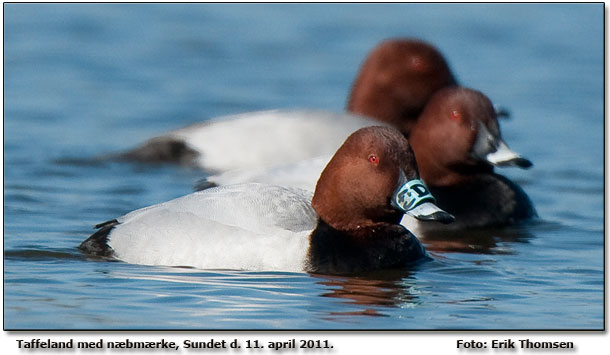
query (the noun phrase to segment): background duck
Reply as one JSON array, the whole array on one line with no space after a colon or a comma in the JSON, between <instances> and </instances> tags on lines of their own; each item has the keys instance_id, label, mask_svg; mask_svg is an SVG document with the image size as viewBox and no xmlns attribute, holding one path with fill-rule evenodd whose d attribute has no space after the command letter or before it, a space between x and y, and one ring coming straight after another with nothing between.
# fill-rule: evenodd
<instances>
[{"instance_id":1,"label":"background duck","mask_svg":"<svg viewBox=\"0 0 610 355\"><path fill-rule=\"evenodd\" d=\"M384 41L372 50L364 62L355 80L347 101L347 113L334 113L317 110L276 110L253 112L218 118L195 124L154 137L132 150L111 157L127 160L149 163L175 163L194 166L217 173L244 168L265 168L317 157L321 155L331 156L349 134L360 128L382 123L395 127L408 136L411 128L427 101L434 92L444 87L455 85L456 81L443 55L433 45L417 39L399 38Z\"/></svg>"}]
</instances>

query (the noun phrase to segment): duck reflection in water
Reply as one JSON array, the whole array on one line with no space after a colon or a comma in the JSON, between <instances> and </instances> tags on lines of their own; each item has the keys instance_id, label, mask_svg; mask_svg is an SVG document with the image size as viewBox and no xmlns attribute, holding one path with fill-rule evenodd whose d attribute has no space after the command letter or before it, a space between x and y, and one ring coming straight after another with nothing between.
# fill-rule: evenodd
<instances>
[{"instance_id":1,"label":"duck reflection in water","mask_svg":"<svg viewBox=\"0 0 610 355\"><path fill-rule=\"evenodd\" d=\"M407 306L419 304L418 297L411 292L414 286L411 276L412 271L403 269L392 269L390 270L379 270L356 275L346 276L311 274L311 276L321 279L317 283L328 288L328 292L321 294L322 297L341 299L347 304L354 305L354 311L338 312L332 311L327 314L331 318L346 316L367 316L384 317L389 316L383 313L383 308L409 307Z\"/></svg>"},{"instance_id":2,"label":"duck reflection in water","mask_svg":"<svg viewBox=\"0 0 610 355\"><path fill-rule=\"evenodd\" d=\"M420 239L433 258L435 253L457 252L461 253L478 254L514 254L511 243L528 243L533 236L529 229L542 222L531 221L516 225L493 228L476 228L465 230L427 230Z\"/></svg>"}]
</instances>

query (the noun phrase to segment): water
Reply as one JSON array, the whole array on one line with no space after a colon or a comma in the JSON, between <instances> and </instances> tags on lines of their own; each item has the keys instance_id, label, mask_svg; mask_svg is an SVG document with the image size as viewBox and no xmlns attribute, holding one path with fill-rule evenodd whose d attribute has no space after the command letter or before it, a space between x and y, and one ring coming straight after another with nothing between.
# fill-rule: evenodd
<instances>
[{"instance_id":1,"label":"water","mask_svg":"<svg viewBox=\"0 0 610 355\"><path fill-rule=\"evenodd\" d=\"M603 329L604 150L603 4L435 5L228 5L4 4L4 48L4 325L6 329L545 329ZM214 116L271 108L315 108L342 111L351 83L364 56L380 39L399 36L416 36L434 43L445 54L462 84L481 90L512 112L512 119L501 122L504 137L511 147L536 163L531 171L500 170L524 188L536 206L541 219L529 225L463 235L458 246L428 241L434 260L410 270L344 277L275 272L259 272L152 267L88 259L75 248L97 224L135 209L187 194L204 173L195 170L91 161L91 157L132 147L152 135Z\"/></svg>"}]
</instances>

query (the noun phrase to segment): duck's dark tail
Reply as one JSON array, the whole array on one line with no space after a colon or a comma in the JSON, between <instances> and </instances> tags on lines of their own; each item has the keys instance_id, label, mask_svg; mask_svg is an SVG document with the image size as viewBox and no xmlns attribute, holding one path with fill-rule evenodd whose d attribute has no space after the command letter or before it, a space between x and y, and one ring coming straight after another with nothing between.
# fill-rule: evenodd
<instances>
[{"instance_id":1,"label":"duck's dark tail","mask_svg":"<svg viewBox=\"0 0 610 355\"><path fill-rule=\"evenodd\" d=\"M191 148L182 140L170 137L157 137L151 139L137 147L129 151L113 155L106 157L113 160L126 161L134 161L144 163L151 163L162 164L167 163L185 165L194 165L199 153Z\"/></svg>"},{"instance_id":2,"label":"duck's dark tail","mask_svg":"<svg viewBox=\"0 0 610 355\"><path fill-rule=\"evenodd\" d=\"M98 230L87 239L80 244L78 248L82 251L92 255L99 256L108 257L112 256L113 252L112 248L108 246L107 242L108 236L111 231L119 222L115 219L96 225L95 228L100 230Z\"/></svg>"}]
</instances>

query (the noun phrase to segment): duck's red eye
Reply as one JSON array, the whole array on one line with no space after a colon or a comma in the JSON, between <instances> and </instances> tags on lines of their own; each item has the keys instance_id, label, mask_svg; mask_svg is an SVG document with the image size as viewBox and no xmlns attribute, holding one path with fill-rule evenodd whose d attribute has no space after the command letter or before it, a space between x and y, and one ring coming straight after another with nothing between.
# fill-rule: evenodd
<instances>
[{"instance_id":1,"label":"duck's red eye","mask_svg":"<svg viewBox=\"0 0 610 355\"><path fill-rule=\"evenodd\" d=\"M379 159L375 154L371 154L368 159L370 163L371 163L375 165L377 165L379 163Z\"/></svg>"},{"instance_id":2,"label":"duck's red eye","mask_svg":"<svg viewBox=\"0 0 610 355\"><path fill-rule=\"evenodd\" d=\"M450 116L453 121L460 121L462 116L461 117L461 113L458 111L455 110L451 112L451 116Z\"/></svg>"}]
</instances>

